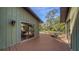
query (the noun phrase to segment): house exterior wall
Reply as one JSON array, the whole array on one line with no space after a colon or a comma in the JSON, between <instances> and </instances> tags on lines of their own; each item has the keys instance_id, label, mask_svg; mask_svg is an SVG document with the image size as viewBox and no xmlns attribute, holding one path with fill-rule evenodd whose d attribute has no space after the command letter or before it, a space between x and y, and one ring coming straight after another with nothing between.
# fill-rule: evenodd
<instances>
[{"instance_id":1,"label":"house exterior wall","mask_svg":"<svg viewBox=\"0 0 79 59\"><path fill-rule=\"evenodd\" d=\"M78 13L76 20L77 18L77 24L76 22L77 26L76 25L77 28L77 32L76 30L77 34L77 49L79 52L79 10Z\"/></svg>"},{"instance_id":2,"label":"house exterior wall","mask_svg":"<svg viewBox=\"0 0 79 59\"><path fill-rule=\"evenodd\" d=\"M79 43L78 44L79 40L79 35L78 37L79 33L79 30L78 32L79 25L78 27L79 23L79 19L78 21L79 17L78 19L79 15L78 17L79 8L75 7L72 7L70 10L69 14L68 12L68 16L66 22L67 23L70 19L70 27L69 24L65 24L67 25L67 29L70 28L70 29L71 30L66 33L70 33L70 39L69 37L70 41L71 49L74 50L78 50L79 46L78 47Z\"/></svg>"},{"instance_id":3,"label":"house exterior wall","mask_svg":"<svg viewBox=\"0 0 79 59\"><path fill-rule=\"evenodd\" d=\"M0 49L6 48L20 42L21 40L21 22L24 22L29 23L33 25L34 25L34 32L35 38L38 37L39 31L39 22L35 19L37 18L35 18L25 10L23 8L15 7L0 7ZM15 20L16 22L14 26L13 27L10 23L11 20Z\"/></svg>"}]
</instances>

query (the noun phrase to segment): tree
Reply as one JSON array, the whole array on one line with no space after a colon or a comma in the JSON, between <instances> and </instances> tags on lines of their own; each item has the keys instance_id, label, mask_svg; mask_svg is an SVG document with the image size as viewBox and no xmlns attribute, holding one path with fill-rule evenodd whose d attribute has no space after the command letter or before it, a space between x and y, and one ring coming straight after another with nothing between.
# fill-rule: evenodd
<instances>
[{"instance_id":1,"label":"tree","mask_svg":"<svg viewBox=\"0 0 79 59\"><path fill-rule=\"evenodd\" d=\"M58 16L56 15L57 11L58 10L54 9L50 11L49 12L46 16L47 21L45 23L41 24L41 28L39 28L43 31L49 31L60 32L64 32L65 31L65 27L64 23L60 23L60 16Z\"/></svg>"},{"instance_id":2,"label":"tree","mask_svg":"<svg viewBox=\"0 0 79 59\"><path fill-rule=\"evenodd\" d=\"M49 11L47 15L46 14L46 19L47 19L46 23L48 30L51 30L52 29L53 21L55 18L57 11L58 10L54 9L50 11Z\"/></svg>"},{"instance_id":3,"label":"tree","mask_svg":"<svg viewBox=\"0 0 79 59\"><path fill-rule=\"evenodd\" d=\"M46 16L47 19L54 20L55 15L56 17L57 9L52 9L54 10L49 11L47 15Z\"/></svg>"}]
</instances>

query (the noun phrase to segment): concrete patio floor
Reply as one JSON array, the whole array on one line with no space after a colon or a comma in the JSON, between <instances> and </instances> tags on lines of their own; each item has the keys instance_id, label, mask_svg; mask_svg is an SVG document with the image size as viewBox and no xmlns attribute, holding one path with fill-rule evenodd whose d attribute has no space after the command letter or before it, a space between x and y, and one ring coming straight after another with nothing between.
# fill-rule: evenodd
<instances>
[{"instance_id":1,"label":"concrete patio floor","mask_svg":"<svg viewBox=\"0 0 79 59\"><path fill-rule=\"evenodd\" d=\"M63 40L52 37L48 34L40 34L40 37L37 39L26 41L22 43L20 43L8 49L8 50L15 51L69 51L70 50L68 44L63 41Z\"/></svg>"}]
</instances>

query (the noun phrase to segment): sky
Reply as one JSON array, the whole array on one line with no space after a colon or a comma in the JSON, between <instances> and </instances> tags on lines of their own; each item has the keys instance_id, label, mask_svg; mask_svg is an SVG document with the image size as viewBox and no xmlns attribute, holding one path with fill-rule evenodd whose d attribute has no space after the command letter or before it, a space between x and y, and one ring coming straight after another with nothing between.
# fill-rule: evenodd
<instances>
[{"instance_id":1,"label":"sky","mask_svg":"<svg viewBox=\"0 0 79 59\"><path fill-rule=\"evenodd\" d=\"M52 11L50 10L55 9L59 11L55 14L58 16L60 16L60 8L58 7L31 7L31 8L38 17L44 22L46 21L45 17L49 11Z\"/></svg>"}]
</instances>

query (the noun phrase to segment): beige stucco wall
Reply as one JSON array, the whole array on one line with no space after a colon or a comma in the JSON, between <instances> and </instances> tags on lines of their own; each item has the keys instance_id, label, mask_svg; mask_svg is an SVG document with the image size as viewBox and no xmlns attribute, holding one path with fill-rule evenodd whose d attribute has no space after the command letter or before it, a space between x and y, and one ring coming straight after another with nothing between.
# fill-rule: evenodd
<instances>
[{"instance_id":1,"label":"beige stucco wall","mask_svg":"<svg viewBox=\"0 0 79 59\"><path fill-rule=\"evenodd\" d=\"M66 23L69 19L70 21L70 28L69 26L70 30L69 34L70 32L70 35L71 39L70 37L71 41L72 45L71 43L72 46L72 50L76 50L77 48L77 35L75 34L77 34L76 30L77 32L77 27L75 27L79 24L76 23L78 19L77 20L78 15L77 17L79 10L79 8L77 7L72 7L70 10L69 14L68 15ZM68 25L68 24L67 23L67 25ZM68 27L67 26L67 28L68 28Z\"/></svg>"},{"instance_id":2,"label":"beige stucco wall","mask_svg":"<svg viewBox=\"0 0 79 59\"><path fill-rule=\"evenodd\" d=\"M18 8L14 7L2 7L4 8L0 7L0 49L8 47L20 42L21 40L21 22L26 22L31 24L35 26L34 27L35 32L34 30L35 37L37 37L39 32L38 28L39 26L39 22L30 14L25 10L23 8L19 8L18 6ZM14 26L11 26L10 23L11 20L15 20L16 22Z\"/></svg>"},{"instance_id":3,"label":"beige stucco wall","mask_svg":"<svg viewBox=\"0 0 79 59\"><path fill-rule=\"evenodd\" d=\"M72 34L72 32L74 25L77 15L78 11L78 8L76 7L72 7L70 10L69 14L68 15L66 23L69 19L70 21L70 34Z\"/></svg>"}]
</instances>

